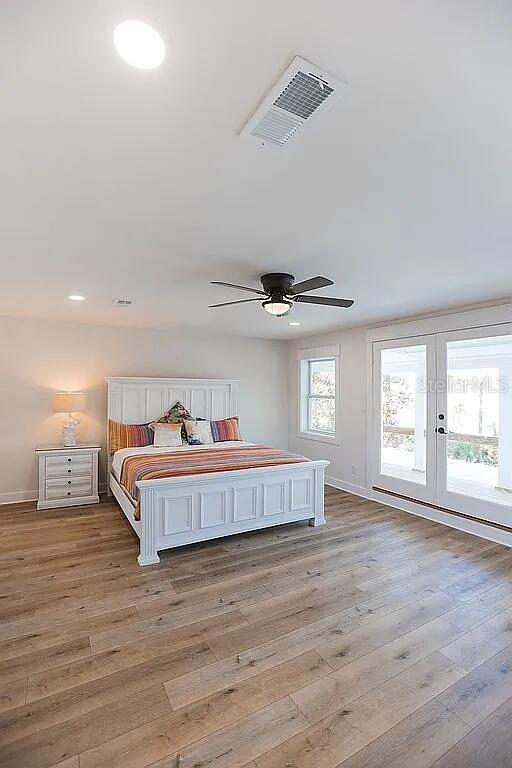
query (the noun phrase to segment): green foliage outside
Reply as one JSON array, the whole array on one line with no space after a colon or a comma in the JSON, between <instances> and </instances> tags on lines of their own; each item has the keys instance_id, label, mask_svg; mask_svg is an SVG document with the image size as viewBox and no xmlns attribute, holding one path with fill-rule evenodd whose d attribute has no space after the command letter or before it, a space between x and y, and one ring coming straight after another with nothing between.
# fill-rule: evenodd
<instances>
[{"instance_id":1,"label":"green foliage outside","mask_svg":"<svg viewBox=\"0 0 512 768\"><path fill-rule=\"evenodd\" d=\"M468 442L458 441L448 441L448 456L453 459L462 460L472 463L479 463L494 466L498 465L498 447L480 445Z\"/></svg>"}]
</instances>

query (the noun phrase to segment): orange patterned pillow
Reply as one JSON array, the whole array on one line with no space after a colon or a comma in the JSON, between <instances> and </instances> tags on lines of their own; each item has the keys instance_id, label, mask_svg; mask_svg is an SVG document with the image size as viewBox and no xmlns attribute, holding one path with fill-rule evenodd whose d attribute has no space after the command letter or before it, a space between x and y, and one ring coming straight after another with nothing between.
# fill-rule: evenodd
<instances>
[{"instance_id":1,"label":"orange patterned pillow","mask_svg":"<svg viewBox=\"0 0 512 768\"><path fill-rule=\"evenodd\" d=\"M239 429L238 417L232 417L226 419L210 422L211 430L214 442L229 441L241 441L242 439Z\"/></svg>"},{"instance_id":2,"label":"orange patterned pillow","mask_svg":"<svg viewBox=\"0 0 512 768\"><path fill-rule=\"evenodd\" d=\"M111 454L123 448L132 447L140 447L153 444L153 433L148 424L125 424L113 421L109 419L108 425L109 429L109 447Z\"/></svg>"}]
</instances>

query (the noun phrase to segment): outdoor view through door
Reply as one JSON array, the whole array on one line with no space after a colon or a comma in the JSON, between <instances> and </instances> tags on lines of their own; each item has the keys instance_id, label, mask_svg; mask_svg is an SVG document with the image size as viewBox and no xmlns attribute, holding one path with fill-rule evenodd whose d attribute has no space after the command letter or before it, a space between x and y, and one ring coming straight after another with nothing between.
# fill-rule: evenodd
<instances>
[{"instance_id":1,"label":"outdoor view through door","mask_svg":"<svg viewBox=\"0 0 512 768\"><path fill-rule=\"evenodd\" d=\"M426 437L426 345L393 348L382 350L381 365L381 471L385 474L415 482L425 484L426 457L425 453Z\"/></svg>"},{"instance_id":2,"label":"outdoor view through door","mask_svg":"<svg viewBox=\"0 0 512 768\"><path fill-rule=\"evenodd\" d=\"M447 373L448 379L446 412L447 434L446 442L447 490L457 493L462 493L501 504L512 504L512 335L487 338L447 341Z\"/></svg>"},{"instance_id":3,"label":"outdoor view through door","mask_svg":"<svg viewBox=\"0 0 512 768\"><path fill-rule=\"evenodd\" d=\"M512 527L512 324L503 324L484 328L433 334L389 342L374 342L374 487Z\"/></svg>"}]
</instances>

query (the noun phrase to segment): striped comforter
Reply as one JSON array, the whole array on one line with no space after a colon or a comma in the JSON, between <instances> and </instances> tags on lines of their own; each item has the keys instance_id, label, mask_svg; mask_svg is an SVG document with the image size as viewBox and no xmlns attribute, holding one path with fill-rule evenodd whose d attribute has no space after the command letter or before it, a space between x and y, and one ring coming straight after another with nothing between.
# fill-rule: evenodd
<instances>
[{"instance_id":1,"label":"striped comforter","mask_svg":"<svg viewBox=\"0 0 512 768\"><path fill-rule=\"evenodd\" d=\"M139 504L139 493L136 485L137 481L177 477L198 474L276 466L310 461L305 457L279 449L260 445L196 450L195 449L151 455L140 455L130 456L124 459L119 482L136 502L135 519L140 519Z\"/></svg>"}]
</instances>

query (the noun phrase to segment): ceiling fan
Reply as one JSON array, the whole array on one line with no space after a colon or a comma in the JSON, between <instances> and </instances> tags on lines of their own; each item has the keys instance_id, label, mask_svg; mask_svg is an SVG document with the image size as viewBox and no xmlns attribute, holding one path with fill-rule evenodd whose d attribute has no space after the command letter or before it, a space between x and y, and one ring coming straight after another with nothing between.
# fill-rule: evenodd
<instances>
[{"instance_id":1,"label":"ceiling fan","mask_svg":"<svg viewBox=\"0 0 512 768\"><path fill-rule=\"evenodd\" d=\"M269 273L261 276L262 290L230 283L212 280L211 285L219 285L258 294L259 297L265 297L264 301L260 298L252 298L209 305L212 308L257 301L262 301L263 308L273 316L281 317L287 315L294 303L305 303L332 306L346 308L350 307L354 304L353 300L319 296L304 296L307 292L329 286L334 284L332 280L319 276L308 279L298 283L294 283L294 276L286 273Z\"/></svg>"}]
</instances>

